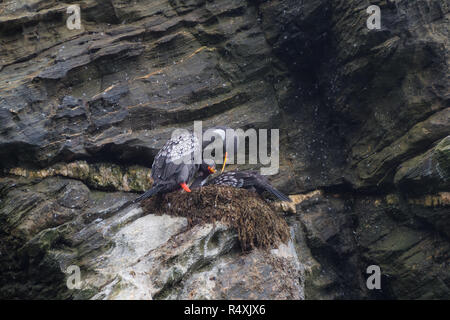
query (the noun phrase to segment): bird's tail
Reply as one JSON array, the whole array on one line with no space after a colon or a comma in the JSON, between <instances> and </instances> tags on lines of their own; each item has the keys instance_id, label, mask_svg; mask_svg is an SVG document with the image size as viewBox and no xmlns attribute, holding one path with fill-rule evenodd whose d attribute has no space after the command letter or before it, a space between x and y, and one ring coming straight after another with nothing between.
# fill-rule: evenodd
<instances>
[{"instance_id":1,"label":"bird's tail","mask_svg":"<svg viewBox=\"0 0 450 320\"><path fill-rule=\"evenodd\" d=\"M162 190L163 186L162 185L158 185L153 187L152 188L144 193L138 197L133 201L134 203L139 202L152 196L158 193Z\"/></svg>"},{"instance_id":2,"label":"bird's tail","mask_svg":"<svg viewBox=\"0 0 450 320\"><path fill-rule=\"evenodd\" d=\"M264 189L269 192L276 196L279 199L283 201L293 202L292 201L288 196L287 196L273 187L268 184L264 184Z\"/></svg>"}]
</instances>

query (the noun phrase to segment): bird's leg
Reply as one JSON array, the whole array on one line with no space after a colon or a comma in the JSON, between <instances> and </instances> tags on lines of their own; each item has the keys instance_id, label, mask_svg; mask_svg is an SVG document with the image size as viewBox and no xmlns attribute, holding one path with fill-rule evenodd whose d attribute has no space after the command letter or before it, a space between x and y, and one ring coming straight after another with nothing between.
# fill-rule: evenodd
<instances>
[{"instance_id":1,"label":"bird's leg","mask_svg":"<svg viewBox=\"0 0 450 320\"><path fill-rule=\"evenodd\" d=\"M187 192L191 192L191 191L185 182L181 183L180 182L180 186Z\"/></svg>"},{"instance_id":2,"label":"bird's leg","mask_svg":"<svg viewBox=\"0 0 450 320\"><path fill-rule=\"evenodd\" d=\"M222 174L224 170L226 165L227 157L227 152L225 152L224 162L221 170L221 172Z\"/></svg>"}]
</instances>

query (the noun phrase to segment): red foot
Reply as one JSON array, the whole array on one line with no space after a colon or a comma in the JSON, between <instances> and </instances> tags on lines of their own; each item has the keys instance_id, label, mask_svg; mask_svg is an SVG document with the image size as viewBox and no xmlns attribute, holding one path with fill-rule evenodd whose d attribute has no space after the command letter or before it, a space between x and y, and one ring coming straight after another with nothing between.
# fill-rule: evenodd
<instances>
[{"instance_id":1,"label":"red foot","mask_svg":"<svg viewBox=\"0 0 450 320\"><path fill-rule=\"evenodd\" d=\"M180 186L187 192L191 192L191 191L187 185L186 183L180 183Z\"/></svg>"}]
</instances>

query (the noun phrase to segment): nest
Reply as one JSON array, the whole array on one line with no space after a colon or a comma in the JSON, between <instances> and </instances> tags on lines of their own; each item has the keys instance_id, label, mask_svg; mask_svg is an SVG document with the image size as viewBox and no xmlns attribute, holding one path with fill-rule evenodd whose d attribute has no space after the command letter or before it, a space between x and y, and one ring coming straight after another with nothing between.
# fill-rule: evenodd
<instances>
[{"instance_id":1,"label":"nest","mask_svg":"<svg viewBox=\"0 0 450 320\"><path fill-rule=\"evenodd\" d=\"M188 227L201 223L213 223L219 220L237 231L242 250L247 251L257 247L267 249L276 247L281 243L286 243L290 237L289 228L285 220L276 213L269 204L264 201L256 192L224 186L208 186L198 189L193 189L191 193L181 192L174 192L153 197L142 202L142 206L145 213L164 214L188 218Z\"/></svg>"}]
</instances>

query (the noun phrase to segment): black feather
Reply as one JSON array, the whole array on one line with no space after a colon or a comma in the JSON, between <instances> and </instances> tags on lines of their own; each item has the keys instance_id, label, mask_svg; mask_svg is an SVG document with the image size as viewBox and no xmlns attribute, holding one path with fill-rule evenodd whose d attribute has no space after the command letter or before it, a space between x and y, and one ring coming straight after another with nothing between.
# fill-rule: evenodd
<instances>
[{"instance_id":1,"label":"black feather","mask_svg":"<svg viewBox=\"0 0 450 320\"><path fill-rule=\"evenodd\" d=\"M212 179L205 184L208 185L226 185L234 187L249 189L255 189L260 194L265 191L269 192L281 200L291 202L293 201L287 196L270 185L266 177L261 175L256 171L230 171L222 174Z\"/></svg>"},{"instance_id":2,"label":"black feather","mask_svg":"<svg viewBox=\"0 0 450 320\"><path fill-rule=\"evenodd\" d=\"M287 196L273 187L267 184L266 184L263 186L265 190L273 194L274 195L279 199L283 201L293 202L292 201L288 196Z\"/></svg>"},{"instance_id":3,"label":"black feather","mask_svg":"<svg viewBox=\"0 0 450 320\"><path fill-rule=\"evenodd\" d=\"M152 196L160 192L164 187L163 185L159 185L155 186L138 197L133 201L134 203L139 202Z\"/></svg>"}]
</instances>

